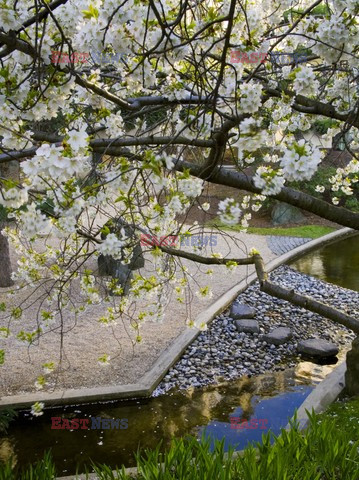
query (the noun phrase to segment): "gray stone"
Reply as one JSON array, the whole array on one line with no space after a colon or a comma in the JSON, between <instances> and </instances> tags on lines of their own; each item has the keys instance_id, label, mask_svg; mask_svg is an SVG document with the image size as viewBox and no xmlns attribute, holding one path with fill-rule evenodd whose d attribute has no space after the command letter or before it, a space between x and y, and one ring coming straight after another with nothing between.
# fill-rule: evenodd
<instances>
[{"instance_id":1,"label":"gray stone","mask_svg":"<svg viewBox=\"0 0 359 480\"><path fill-rule=\"evenodd\" d=\"M291 223L302 223L306 221L306 217L303 215L299 209L291 205L284 203L280 202L275 205L272 210L271 215L273 225L281 225Z\"/></svg>"},{"instance_id":2,"label":"gray stone","mask_svg":"<svg viewBox=\"0 0 359 480\"><path fill-rule=\"evenodd\" d=\"M234 303L231 307L230 312L230 316L234 319L250 319L255 317L256 313L255 309L243 304L238 304Z\"/></svg>"},{"instance_id":3,"label":"gray stone","mask_svg":"<svg viewBox=\"0 0 359 480\"><path fill-rule=\"evenodd\" d=\"M316 338L316 339L303 340L298 342L298 352L306 355L318 357L329 357L337 355L339 351L338 347L334 343L326 341L325 340Z\"/></svg>"},{"instance_id":4,"label":"gray stone","mask_svg":"<svg viewBox=\"0 0 359 480\"><path fill-rule=\"evenodd\" d=\"M120 219L110 221L105 224L111 233L119 233L123 228L129 240L128 247L133 246L133 254L129 263L125 264L121 263L126 259L123 251L121 259L115 259L111 256L103 255L99 255L98 260L98 272L100 276L109 276L117 280L117 284L120 284L124 290L123 294L127 295L130 287L130 282L133 277L132 271L144 267L144 258L142 253L142 249L135 235L133 228ZM102 233L100 238L105 239L107 235L106 233ZM111 295L114 292L110 291Z\"/></svg>"},{"instance_id":5,"label":"gray stone","mask_svg":"<svg viewBox=\"0 0 359 480\"><path fill-rule=\"evenodd\" d=\"M110 233L119 234L122 229L124 229L129 244L125 246L133 247L133 255L128 265L125 265L131 270L135 270L144 267L144 259L141 246L140 245L135 234L134 228L127 224L120 218L108 221L105 225ZM118 260L114 259L109 255L104 263L103 259L103 255L99 255L99 275L108 275L112 276L113 271L121 266L122 266L121 261L125 260L125 255L123 251L122 258ZM104 240L108 233L102 233L100 237Z\"/></svg>"},{"instance_id":6,"label":"gray stone","mask_svg":"<svg viewBox=\"0 0 359 480\"><path fill-rule=\"evenodd\" d=\"M99 273L102 277L107 275L117 280L117 285L120 285L123 289L123 294L127 296L130 286L130 282L133 277L133 273L131 269L126 265L121 264L121 262L114 260L111 256L103 255L99 255L98 260ZM110 294L113 294L113 290L110 290Z\"/></svg>"},{"instance_id":7,"label":"gray stone","mask_svg":"<svg viewBox=\"0 0 359 480\"><path fill-rule=\"evenodd\" d=\"M241 320L236 320L235 323L238 332L249 333L259 333L259 325L258 321L250 319L243 319Z\"/></svg>"},{"instance_id":8,"label":"gray stone","mask_svg":"<svg viewBox=\"0 0 359 480\"><path fill-rule=\"evenodd\" d=\"M278 327L268 334L264 335L263 338L267 343L274 345L281 345L287 342L292 337L292 333L290 329L285 327Z\"/></svg>"}]
</instances>

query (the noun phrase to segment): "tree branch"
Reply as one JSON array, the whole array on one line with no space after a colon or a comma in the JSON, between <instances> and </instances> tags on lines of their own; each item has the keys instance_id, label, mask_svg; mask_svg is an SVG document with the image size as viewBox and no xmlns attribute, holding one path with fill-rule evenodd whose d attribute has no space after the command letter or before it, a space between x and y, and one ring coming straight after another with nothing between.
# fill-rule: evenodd
<instances>
[{"instance_id":1,"label":"tree branch","mask_svg":"<svg viewBox=\"0 0 359 480\"><path fill-rule=\"evenodd\" d=\"M359 321L341 311L320 302L304 295L299 294L294 291L275 284L267 280L267 274L265 271L263 259L260 255L254 255L254 260L261 291L270 295L287 301L293 304L309 310L344 326L359 334Z\"/></svg>"},{"instance_id":2,"label":"tree branch","mask_svg":"<svg viewBox=\"0 0 359 480\"><path fill-rule=\"evenodd\" d=\"M3 57L15 50L17 50L21 52L31 56L32 58L36 58L37 54L36 50L33 46L26 42L22 40L18 39L14 36L10 34L6 34L0 31L0 41L8 47L1 52L1 57Z\"/></svg>"},{"instance_id":3,"label":"tree branch","mask_svg":"<svg viewBox=\"0 0 359 480\"><path fill-rule=\"evenodd\" d=\"M183 258L199 263L207 265L225 265L229 262L235 262L239 265L247 265L254 264L254 260L253 257L241 258L224 258L208 257L204 257L200 255L189 252L187 252L173 248L160 245L159 244L158 248L169 255Z\"/></svg>"},{"instance_id":4,"label":"tree branch","mask_svg":"<svg viewBox=\"0 0 359 480\"><path fill-rule=\"evenodd\" d=\"M270 197L292 205L344 226L359 230L359 214L344 208L332 205L325 201L288 187L283 187L279 193ZM254 193L261 194L261 190L254 185L253 181L253 177L234 171L223 168L217 167L214 171L211 177L211 183L224 185ZM182 171L189 168L190 174L199 178L206 179L203 173L203 167L195 165L185 161L177 160L174 167L177 170Z\"/></svg>"}]
</instances>

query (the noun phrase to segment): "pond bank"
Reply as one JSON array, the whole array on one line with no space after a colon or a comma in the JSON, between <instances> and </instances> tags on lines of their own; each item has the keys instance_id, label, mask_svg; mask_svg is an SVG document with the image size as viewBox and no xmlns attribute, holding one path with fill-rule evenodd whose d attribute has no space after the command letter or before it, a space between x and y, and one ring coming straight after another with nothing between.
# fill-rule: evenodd
<instances>
[{"instance_id":1,"label":"pond bank","mask_svg":"<svg viewBox=\"0 0 359 480\"><path fill-rule=\"evenodd\" d=\"M303 340L317 338L332 342L342 350L348 348L355 335L346 328L309 311L296 307L285 301L271 297L260 291L257 281L238 296L236 302L253 308L256 313L255 319L258 323L259 333L247 333L239 332L229 309L220 315L208 326L207 331L201 333L188 349L184 353L181 359L173 366L153 393L154 396L162 394L176 386L180 388L198 387L224 380L231 380L245 375L250 376L270 371L276 371L295 366L303 356L298 351L298 343ZM329 304L354 316L359 314L359 293L324 282L296 271L286 266L281 266L270 274L270 279L274 282ZM278 327L290 328L292 338L280 345L275 345L265 341L265 335Z\"/></svg>"}]
</instances>

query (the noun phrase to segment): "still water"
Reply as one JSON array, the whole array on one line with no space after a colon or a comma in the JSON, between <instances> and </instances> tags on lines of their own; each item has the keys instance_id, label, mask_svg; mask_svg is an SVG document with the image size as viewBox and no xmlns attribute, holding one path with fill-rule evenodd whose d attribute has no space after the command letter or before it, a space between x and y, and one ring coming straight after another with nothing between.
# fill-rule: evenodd
<instances>
[{"instance_id":1,"label":"still water","mask_svg":"<svg viewBox=\"0 0 359 480\"><path fill-rule=\"evenodd\" d=\"M354 236L340 241L324 247L306 255L298 260L289 265L303 273L308 274L330 283L353 290L359 291L359 236Z\"/></svg>"},{"instance_id":2,"label":"still water","mask_svg":"<svg viewBox=\"0 0 359 480\"><path fill-rule=\"evenodd\" d=\"M44 452L51 447L52 452L59 474L74 474L77 467L79 472L84 471L85 465L89 466L91 460L100 463L106 463L112 467L123 465L130 466L134 465L134 453L139 448L154 448L161 440L163 449L168 445L172 437L180 437L192 433L200 438L202 434L219 439L225 438L226 447L232 445L239 449L251 442L260 440L263 432L270 430L276 434L287 425L288 420L314 387L312 377L300 376L292 369L250 378L245 377L238 380L204 388L187 390L139 401L130 401L53 409L46 409L44 415L36 418L25 412L21 413L17 420L11 425L7 436L0 440L0 458L13 456L17 464L23 465L41 458ZM60 417L71 419L95 417L128 419L128 429L93 430L63 430L51 429L51 417ZM266 429L251 429L245 428L235 429L231 417L248 420L253 419L263 419L262 425Z\"/></svg>"}]
</instances>

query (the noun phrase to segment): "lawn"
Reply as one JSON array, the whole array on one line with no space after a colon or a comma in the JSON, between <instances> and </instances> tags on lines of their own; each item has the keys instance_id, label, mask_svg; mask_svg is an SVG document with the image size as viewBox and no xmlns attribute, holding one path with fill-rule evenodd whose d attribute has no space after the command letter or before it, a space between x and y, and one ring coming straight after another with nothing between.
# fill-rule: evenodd
<instances>
[{"instance_id":1,"label":"lawn","mask_svg":"<svg viewBox=\"0 0 359 480\"><path fill-rule=\"evenodd\" d=\"M330 233L336 230L335 228L327 226L317 225L302 225L304 226L286 227L249 227L246 232L250 234L265 235L288 236L297 237L301 237L310 238L314 239ZM242 231L243 229L240 225L229 226L224 224L218 221L212 221L208 222L206 226L211 227L216 227L224 230L233 231Z\"/></svg>"}]
</instances>

